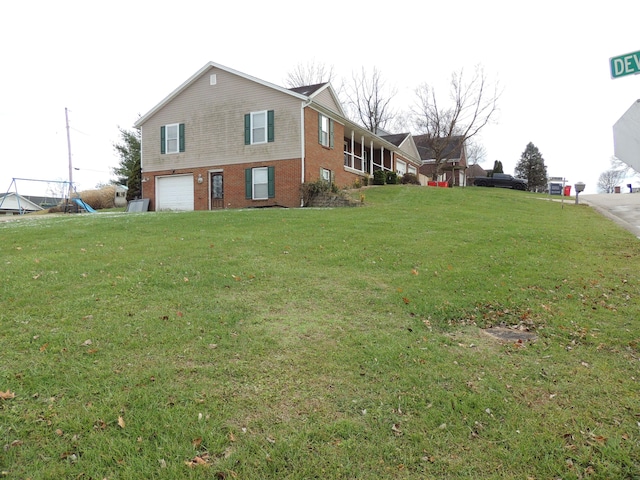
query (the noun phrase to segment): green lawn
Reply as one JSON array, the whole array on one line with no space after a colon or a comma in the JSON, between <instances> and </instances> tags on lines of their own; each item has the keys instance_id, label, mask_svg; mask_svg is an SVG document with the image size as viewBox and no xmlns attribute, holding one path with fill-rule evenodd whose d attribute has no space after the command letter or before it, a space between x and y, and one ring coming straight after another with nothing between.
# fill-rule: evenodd
<instances>
[{"instance_id":1,"label":"green lawn","mask_svg":"<svg viewBox=\"0 0 640 480\"><path fill-rule=\"evenodd\" d=\"M0 478L183 479L402 479L449 478L584 479L640 478L640 298L640 241L586 206L547 201L545 196L494 189L447 189L389 186L366 189L364 207L337 209L271 209L139 214L109 213L26 219L0 225ZM482 330L493 325L526 329L537 334L536 342L499 342Z\"/></svg>"}]
</instances>

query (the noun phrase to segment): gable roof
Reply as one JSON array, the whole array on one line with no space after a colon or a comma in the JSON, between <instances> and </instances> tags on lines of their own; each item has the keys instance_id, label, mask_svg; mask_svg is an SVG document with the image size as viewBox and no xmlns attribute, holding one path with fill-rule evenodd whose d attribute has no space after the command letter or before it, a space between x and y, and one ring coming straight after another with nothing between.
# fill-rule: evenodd
<instances>
[{"instance_id":1,"label":"gable roof","mask_svg":"<svg viewBox=\"0 0 640 480\"><path fill-rule=\"evenodd\" d=\"M413 136L414 142L415 142L422 161L435 159L435 149L440 150L443 159L452 160L462 158L464 145L464 140L462 136L454 136L443 138L434 138L427 134Z\"/></svg>"},{"instance_id":2,"label":"gable roof","mask_svg":"<svg viewBox=\"0 0 640 480\"><path fill-rule=\"evenodd\" d=\"M24 197L13 192L10 192L6 194L0 194L0 211L13 211L17 212L24 211L36 211L43 210L42 207Z\"/></svg>"},{"instance_id":3,"label":"gable roof","mask_svg":"<svg viewBox=\"0 0 640 480\"><path fill-rule=\"evenodd\" d=\"M320 89L329 85L327 81L326 83L321 83L317 84L304 86L290 88L288 89L292 91L306 96L311 96L316 93Z\"/></svg>"},{"instance_id":4,"label":"gable roof","mask_svg":"<svg viewBox=\"0 0 640 480\"><path fill-rule=\"evenodd\" d=\"M136 128L140 128L146 121L206 73L213 68L225 71L232 74L275 90L294 97L306 103L311 103L314 97L323 91L328 90L340 111L336 113L344 117L344 113L336 93L330 83L325 83L288 89L222 65L214 62L210 61L201 68L148 112L137 120L134 125Z\"/></svg>"}]
</instances>

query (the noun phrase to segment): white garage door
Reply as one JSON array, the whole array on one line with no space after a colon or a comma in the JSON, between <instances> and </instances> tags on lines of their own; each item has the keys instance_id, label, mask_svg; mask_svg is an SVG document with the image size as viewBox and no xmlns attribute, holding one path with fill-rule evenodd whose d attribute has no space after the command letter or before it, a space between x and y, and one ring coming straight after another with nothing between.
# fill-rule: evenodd
<instances>
[{"instance_id":1,"label":"white garage door","mask_svg":"<svg viewBox=\"0 0 640 480\"><path fill-rule=\"evenodd\" d=\"M156 190L156 195L157 203L156 210L177 210L190 211L194 210L194 184L193 175L177 175L179 176L157 177Z\"/></svg>"}]
</instances>

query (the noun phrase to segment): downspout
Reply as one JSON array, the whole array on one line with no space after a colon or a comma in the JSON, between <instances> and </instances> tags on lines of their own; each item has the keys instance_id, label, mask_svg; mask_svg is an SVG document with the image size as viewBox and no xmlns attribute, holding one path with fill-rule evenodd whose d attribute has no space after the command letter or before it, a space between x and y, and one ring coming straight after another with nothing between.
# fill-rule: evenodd
<instances>
[{"instance_id":1,"label":"downspout","mask_svg":"<svg viewBox=\"0 0 640 480\"><path fill-rule=\"evenodd\" d=\"M305 181L305 117L304 119L305 112L305 108L311 104L312 100L310 98L301 104L301 154L301 186ZM303 207L303 200L301 195L300 202L300 206Z\"/></svg>"}]
</instances>

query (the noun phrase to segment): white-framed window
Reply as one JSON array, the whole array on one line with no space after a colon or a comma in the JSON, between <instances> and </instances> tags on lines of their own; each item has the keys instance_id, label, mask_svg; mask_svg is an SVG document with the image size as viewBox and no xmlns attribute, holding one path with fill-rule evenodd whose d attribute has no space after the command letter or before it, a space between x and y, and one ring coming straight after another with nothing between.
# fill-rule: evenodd
<instances>
[{"instance_id":1,"label":"white-framed window","mask_svg":"<svg viewBox=\"0 0 640 480\"><path fill-rule=\"evenodd\" d=\"M263 167L259 168L253 168L253 188L252 199L268 199L268 171L267 167Z\"/></svg>"},{"instance_id":2,"label":"white-framed window","mask_svg":"<svg viewBox=\"0 0 640 480\"><path fill-rule=\"evenodd\" d=\"M171 154L185 151L185 125L182 123L175 123L162 126L160 135L161 137L161 154Z\"/></svg>"},{"instance_id":3,"label":"white-framed window","mask_svg":"<svg viewBox=\"0 0 640 480\"><path fill-rule=\"evenodd\" d=\"M261 112L255 112L251 113L251 143L254 144L266 143L267 112L263 111Z\"/></svg>"},{"instance_id":4,"label":"white-framed window","mask_svg":"<svg viewBox=\"0 0 640 480\"><path fill-rule=\"evenodd\" d=\"M405 175L406 173L406 164L404 161L396 160L396 173L401 176Z\"/></svg>"},{"instance_id":5,"label":"white-framed window","mask_svg":"<svg viewBox=\"0 0 640 480\"><path fill-rule=\"evenodd\" d=\"M330 170L323 168L322 167L321 172L322 180L327 182L330 183L331 183L331 170Z\"/></svg>"},{"instance_id":6,"label":"white-framed window","mask_svg":"<svg viewBox=\"0 0 640 480\"><path fill-rule=\"evenodd\" d=\"M320 143L324 146L328 146L329 144L329 118L323 115L321 117L321 128L320 126L321 132Z\"/></svg>"},{"instance_id":7,"label":"white-framed window","mask_svg":"<svg viewBox=\"0 0 640 480\"><path fill-rule=\"evenodd\" d=\"M329 148L334 148L334 124L333 120L323 114L319 113L318 119L318 123L319 143L323 146Z\"/></svg>"},{"instance_id":8,"label":"white-framed window","mask_svg":"<svg viewBox=\"0 0 640 480\"><path fill-rule=\"evenodd\" d=\"M265 110L263 111L258 111L245 114L244 120L245 138L245 145L263 144L265 143L274 141L274 110Z\"/></svg>"},{"instance_id":9,"label":"white-framed window","mask_svg":"<svg viewBox=\"0 0 640 480\"><path fill-rule=\"evenodd\" d=\"M417 175L417 171L416 167L409 165L408 169L408 173L412 174Z\"/></svg>"},{"instance_id":10,"label":"white-framed window","mask_svg":"<svg viewBox=\"0 0 640 480\"><path fill-rule=\"evenodd\" d=\"M245 196L247 199L258 200L264 200L275 197L275 169L272 165L268 167L247 168L245 171Z\"/></svg>"}]
</instances>

